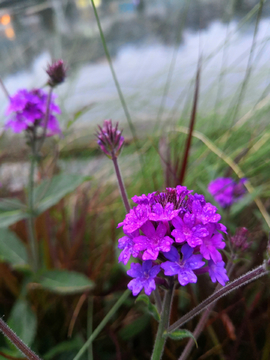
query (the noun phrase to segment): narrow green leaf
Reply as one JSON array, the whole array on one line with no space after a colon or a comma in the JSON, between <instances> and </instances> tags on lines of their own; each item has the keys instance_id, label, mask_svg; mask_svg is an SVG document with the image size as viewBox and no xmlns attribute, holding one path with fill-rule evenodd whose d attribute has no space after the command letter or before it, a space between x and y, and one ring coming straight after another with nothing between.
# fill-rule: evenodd
<instances>
[{"instance_id":1,"label":"narrow green leaf","mask_svg":"<svg viewBox=\"0 0 270 360\"><path fill-rule=\"evenodd\" d=\"M179 329L170 333L164 332L163 337L168 337L174 340L181 340L185 338L192 338L194 341L196 345L197 348L198 346L196 339L190 331L183 329Z\"/></svg>"},{"instance_id":2,"label":"narrow green leaf","mask_svg":"<svg viewBox=\"0 0 270 360\"><path fill-rule=\"evenodd\" d=\"M36 206L36 210L38 214L43 212L59 202L64 196L73 191L80 185L85 181L90 178L80 175L74 174L62 174L55 176L51 179L43 181L34 191L34 199Z\"/></svg>"},{"instance_id":3,"label":"narrow green leaf","mask_svg":"<svg viewBox=\"0 0 270 360\"><path fill-rule=\"evenodd\" d=\"M0 259L9 263L14 267L19 267L27 265L28 262L28 258L27 253L25 246L15 234L9 230L4 228L0 228Z\"/></svg>"},{"instance_id":4,"label":"narrow green leaf","mask_svg":"<svg viewBox=\"0 0 270 360\"><path fill-rule=\"evenodd\" d=\"M41 286L53 292L63 294L67 294L80 293L91 289L94 287L94 283L83 274L71 271L59 270L49 270L44 272L39 282Z\"/></svg>"},{"instance_id":5,"label":"narrow green leaf","mask_svg":"<svg viewBox=\"0 0 270 360\"><path fill-rule=\"evenodd\" d=\"M27 301L19 298L15 304L12 309L10 316L8 320L8 324L11 328L20 338L24 342L30 347L33 342L36 334L37 322L36 316L29 305ZM12 349L16 347L8 341L9 345Z\"/></svg>"},{"instance_id":6,"label":"narrow green leaf","mask_svg":"<svg viewBox=\"0 0 270 360\"><path fill-rule=\"evenodd\" d=\"M155 305L152 304L148 296L143 294L137 297L136 302L141 301L145 303L147 305L148 311L155 319L155 320L159 322L160 320L160 314L159 314L157 309Z\"/></svg>"},{"instance_id":7,"label":"narrow green leaf","mask_svg":"<svg viewBox=\"0 0 270 360\"><path fill-rule=\"evenodd\" d=\"M80 109L76 112L74 114L73 119L69 120L67 124L67 129L69 129L79 118L90 110L94 105L94 103L92 103L90 104L85 106Z\"/></svg>"}]
</instances>

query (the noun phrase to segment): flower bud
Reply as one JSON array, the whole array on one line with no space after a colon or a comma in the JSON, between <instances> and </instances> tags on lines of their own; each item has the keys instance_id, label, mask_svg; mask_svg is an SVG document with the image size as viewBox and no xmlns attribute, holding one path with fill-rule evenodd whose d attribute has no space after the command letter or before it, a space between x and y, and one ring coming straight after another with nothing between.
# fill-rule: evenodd
<instances>
[{"instance_id":1,"label":"flower bud","mask_svg":"<svg viewBox=\"0 0 270 360\"><path fill-rule=\"evenodd\" d=\"M96 134L98 140L97 142L102 151L109 157L111 158L118 157L118 154L119 155L124 142L124 138L122 135L122 129L121 132L118 128L118 122L114 128L111 120L105 120L103 124L103 127L98 126L100 131Z\"/></svg>"},{"instance_id":2,"label":"flower bud","mask_svg":"<svg viewBox=\"0 0 270 360\"><path fill-rule=\"evenodd\" d=\"M48 82L49 86L54 87L63 82L65 82L64 81L66 77L67 68L63 60L59 59L61 60L54 61L50 66L49 64L46 70L46 71L49 76L49 78Z\"/></svg>"},{"instance_id":3,"label":"flower bud","mask_svg":"<svg viewBox=\"0 0 270 360\"><path fill-rule=\"evenodd\" d=\"M237 248L242 251L247 249L249 247L248 238L249 234L248 229L244 228L246 227L242 227L237 229L235 235L231 237L231 241L235 248Z\"/></svg>"}]
</instances>

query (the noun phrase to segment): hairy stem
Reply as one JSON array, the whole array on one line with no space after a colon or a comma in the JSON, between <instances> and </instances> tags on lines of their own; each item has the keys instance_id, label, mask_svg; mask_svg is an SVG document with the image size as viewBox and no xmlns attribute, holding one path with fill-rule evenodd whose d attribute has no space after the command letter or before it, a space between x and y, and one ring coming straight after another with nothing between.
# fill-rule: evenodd
<instances>
[{"instance_id":1,"label":"hairy stem","mask_svg":"<svg viewBox=\"0 0 270 360\"><path fill-rule=\"evenodd\" d=\"M0 330L19 350L20 351L25 355L27 359L32 360L41 360L25 343L21 340L5 322L0 317Z\"/></svg>"},{"instance_id":2,"label":"hairy stem","mask_svg":"<svg viewBox=\"0 0 270 360\"><path fill-rule=\"evenodd\" d=\"M161 314L161 318L159 324L153 351L152 355L151 360L160 360L162 357L166 341L166 337L163 337L164 332L168 326L169 324L171 308L172 301L174 290L174 284L172 283L169 290L167 290L164 297L162 310Z\"/></svg>"},{"instance_id":3,"label":"hairy stem","mask_svg":"<svg viewBox=\"0 0 270 360\"><path fill-rule=\"evenodd\" d=\"M114 166L117 179L120 192L122 199L123 202L127 213L130 211L130 207L124 183L122 179L122 178L119 166L118 165L117 157L113 156L112 159Z\"/></svg>"},{"instance_id":4,"label":"hairy stem","mask_svg":"<svg viewBox=\"0 0 270 360\"><path fill-rule=\"evenodd\" d=\"M201 303L173 324L165 331L172 332L180 327L207 308L214 302L215 302L232 291L251 282L256 279L261 277L269 273L269 270L267 270L267 264L265 263L258 267L242 276L228 284L221 289L215 292Z\"/></svg>"},{"instance_id":5,"label":"hairy stem","mask_svg":"<svg viewBox=\"0 0 270 360\"><path fill-rule=\"evenodd\" d=\"M197 340L204 328L206 324L210 314L216 304L216 300L205 310L193 333L194 338ZM183 352L179 358L178 360L186 360L188 357L194 345L195 344L193 339L191 338L190 338ZM234 268L234 263L229 263L228 267L227 268L227 274L229 278ZM219 284L216 287L215 291L218 291L222 286L223 285Z\"/></svg>"}]
</instances>

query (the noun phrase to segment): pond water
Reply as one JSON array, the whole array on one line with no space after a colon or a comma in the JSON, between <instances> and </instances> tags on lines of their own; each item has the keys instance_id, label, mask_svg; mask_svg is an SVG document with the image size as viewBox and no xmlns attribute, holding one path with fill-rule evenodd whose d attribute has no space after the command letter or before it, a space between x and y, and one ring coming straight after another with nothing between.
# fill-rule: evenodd
<instances>
[{"instance_id":1,"label":"pond water","mask_svg":"<svg viewBox=\"0 0 270 360\"><path fill-rule=\"evenodd\" d=\"M248 63L252 66L244 101L243 111L255 104L258 100L267 95L270 76L269 67L269 37L270 33L269 10L269 2L265 3L255 38L254 34L257 12L254 6L258 1L168 1L150 0L142 3L129 1L108 1L95 0L115 70L133 120L138 123L157 119L158 114L164 120L178 117L188 99L192 99L193 90L192 86L196 71L199 56L202 56L202 68L199 110L204 114L215 111L225 111L237 93L245 77ZM87 0L61 0L46 1L16 0L0 2L0 74L8 90L12 95L18 88L43 86L46 80L44 69L51 58L63 58L69 64L69 78L57 91L58 99L63 111L61 119L64 123L73 118L73 113L88 105L90 109L75 123L76 127L94 125L107 117L125 122L125 117L102 46L92 8ZM1 90L0 95L1 124L3 124L7 100Z\"/></svg>"}]
</instances>

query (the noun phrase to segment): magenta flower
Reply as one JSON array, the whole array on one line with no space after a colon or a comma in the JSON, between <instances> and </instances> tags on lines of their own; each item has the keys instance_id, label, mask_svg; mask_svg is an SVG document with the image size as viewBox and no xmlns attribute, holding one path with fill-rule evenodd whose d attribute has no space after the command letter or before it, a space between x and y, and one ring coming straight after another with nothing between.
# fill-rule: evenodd
<instances>
[{"instance_id":1,"label":"magenta flower","mask_svg":"<svg viewBox=\"0 0 270 360\"><path fill-rule=\"evenodd\" d=\"M158 256L160 251L165 252L170 251L171 245L174 241L173 239L168 236L166 236L167 228L162 222L159 223L156 229L153 224L148 220L141 228L145 235L145 236L142 235L134 238L134 249L138 251L144 251L142 258L144 260L156 260Z\"/></svg>"},{"instance_id":2,"label":"magenta flower","mask_svg":"<svg viewBox=\"0 0 270 360\"><path fill-rule=\"evenodd\" d=\"M119 256L119 262L123 262L125 266L127 264L130 258L130 256L133 256L135 259L138 255L139 253L140 252L135 249L134 248L134 237L136 237L140 235L139 231L137 229L136 231L130 234L125 234L127 235L123 237L118 240L118 248L123 250Z\"/></svg>"},{"instance_id":3,"label":"magenta flower","mask_svg":"<svg viewBox=\"0 0 270 360\"><path fill-rule=\"evenodd\" d=\"M213 282L215 283L217 281L223 286L225 286L225 282L229 281L229 279L227 275L227 272L225 268L225 264L224 261L222 261L215 263L211 260L208 261L209 270L209 274L212 281Z\"/></svg>"},{"instance_id":4,"label":"magenta flower","mask_svg":"<svg viewBox=\"0 0 270 360\"><path fill-rule=\"evenodd\" d=\"M199 201L194 201L193 204L192 208L193 212L196 216L197 220L201 222L204 225L208 223L216 223L221 219L221 215L220 214L216 214L217 210L217 208L210 203L206 203L203 207Z\"/></svg>"},{"instance_id":5,"label":"magenta flower","mask_svg":"<svg viewBox=\"0 0 270 360\"><path fill-rule=\"evenodd\" d=\"M208 190L209 192L214 198L220 206L225 208L226 207L231 206L234 202L239 200L246 191L244 185L244 181L245 183L246 179L241 179L238 183L236 182L231 178L218 178L212 181L211 181L209 185L208 186Z\"/></svg>"},{"instance_id":6,"label":"magenta flower","mask_svg":"<svg viewBox=\"0 0 270 360\"><path fill-rule=\"evenodd\" d=\"M117 227L118 228L122 226L123 226L123 231L126 233L131 233L140 228L148 219L149 211L149 207L144 205L138 205L138 206L130 210L130 211L126 216L123 222L119 223Z\"/></svg>"},{"instance_id":7,"label":"magenta flower","mask_svg":"<svg viewBox=\"0 0 270 360\"><path fill-rule=\"evenodd\" d=\"M180 209L174 210L174 204L172 203L167 203L164 208L161 204L157 203L153 205L152 205L150 214L149 215L149 220L156 221L169 221L173 219L175 217L179 215Z\"/></svg>"},{"instance_id":8,"label":"magenta flower","mask_svg":"<svg viewBox=\"0 0 270 360\"><path fill-rule=\"evenodd\" d=\"M209 233L206 227L200 224L195 225L196 220L196 216L194 214L186 213L182 220L179 216L172 219L172 223L175 228L171 233L174 238L176 242L181 243L187 241L190 247L194 247L202 244L202 238L206 237Z\"/></svg>"},{"instance_id":9,"label":"magenta flower","mask_svg":"<svg viewBox=\"0 0 270 360\"><path fill-rule=\"evenodd\" d=\"M202 260L202 255L198 254L199 255L193 255L193 250L188 244L182 245L181 251L183 255L182 259L180 259L180 256L176 248L172 247L169 253L164 253L165 257L170 260L161 264L161 266L164 270L164 274L169 276L178 275L178 279L179 283L183 286L187 285L189 283L197 283L197 277L193 271L193 270L197 269L201 267L205 264Z\"/></svg>"},{"instance_id":10,"label":"magenta flower","mask_svg":"<svg viewBox=\"0 0 270 360\"><path fill-rule=\"evenodd\" d=\"M222 234L218 233L213 234L215 235L210 235L204 238L203 239L203 243L200 247L200 251L204 258L208 260L212 259L215 263L222 261L222 257L218 250L216 249L222 249L226 246L225 242L221 241L223 240Z\"/></svg>"},{"instance_id":11,"label":"magenta flower","mask_svg":"<svg viewBox=\"0 0 270 360\"><path fill-rule=\"evenodd\" d=\"M10 103L6 113L9 117L9 118L5 125L6 128L11 128L16 134L28 129L31 129L35 126L45 127L45 118L47 103L48 94L40 89L35 89L30 91L23 89L17 92L14 96L10 97ZM61 113L60 108L54 103L53 98L50 104L50 112L47 125L48 135L60 134L61 132L58 121L57 120L53 113Z\"/></svg>"},{"instance_id":12,"label":"magenta flower","mask_svg":"<svg viewBox=\"0 0 270 360\"><path fill-rule=\"evenodd\" d=\"M131 265L131 269L127 271L127 274L132 277L134 277L135 278L128 283L128 287L132 292L134 296L138 295L140 291L144 288L146 295L150 295L152 291L156 289L155 278L160 271L160 266L156 265L152 267L152 262L151 260L147 260L142 263L142 266L138 263L132 263Z\"/></svg>"}]
</instances>

